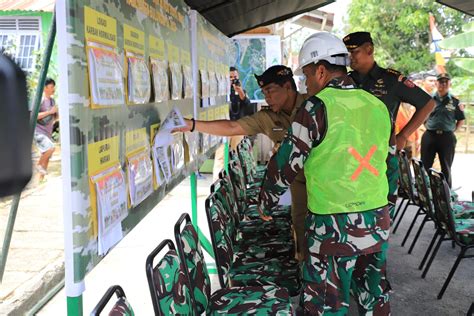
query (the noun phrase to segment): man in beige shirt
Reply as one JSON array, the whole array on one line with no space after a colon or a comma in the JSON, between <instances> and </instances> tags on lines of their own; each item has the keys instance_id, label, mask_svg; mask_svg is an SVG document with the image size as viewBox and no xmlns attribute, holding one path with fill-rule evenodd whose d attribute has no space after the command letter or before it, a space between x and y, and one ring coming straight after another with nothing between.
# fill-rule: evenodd
<instances>
[{"instance_id":1,"label":"man in beige shirt","mask_svg":"<svg viewBox=\"0 0 474 316\"><path fill-rule=\"evenodd\" d=\"M187 127L179 130L185 132L194 130L205 133L222 136L249 135L255 135L259 133L266 134L277 146L282 141L296 114L305 99L304 95L298 93L291 69L282 65L277 65L269 68L261 75L255 75L257 81L262 90L266 101L270 108L267 110L262 110L250 116L246 116L236 121L226 120L205 121L191 120L186 120ZM296 234L297 248L297 258L301 260L305 249L304 222L307 210L307 199L304 172L303 169L298 175L296 179L290 187L292 198L292 219Z\"/></svg>"}]
</instances>

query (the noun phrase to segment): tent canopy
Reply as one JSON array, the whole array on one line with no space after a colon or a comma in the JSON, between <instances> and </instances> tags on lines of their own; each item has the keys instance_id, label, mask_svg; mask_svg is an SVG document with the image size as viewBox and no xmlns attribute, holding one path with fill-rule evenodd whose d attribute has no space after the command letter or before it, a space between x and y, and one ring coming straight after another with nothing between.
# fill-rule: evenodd
<instances>
[{"instance_id":1,"label":"tent canopy","mask_svg":"<svg viewBox=\"0 0 474 316\"><path fill-rule=\"evenodd\" d=\"M318 8L335 1L333 0L233 0L184 0L192 9L196 10L222 32L230 37L256 27L267 25L282 21L292 17Z\"/></svg>"},{"instance_id":2,"label":"tent canopy","mask_svg":"<svg viewBox=\"0 0 474 316\"><path fill-rule=\"evenodd\" d=\"M474 1L470 0L435 0L439 3L457 10L469 15L474 16Z\"/></svg>"}]
</instances>

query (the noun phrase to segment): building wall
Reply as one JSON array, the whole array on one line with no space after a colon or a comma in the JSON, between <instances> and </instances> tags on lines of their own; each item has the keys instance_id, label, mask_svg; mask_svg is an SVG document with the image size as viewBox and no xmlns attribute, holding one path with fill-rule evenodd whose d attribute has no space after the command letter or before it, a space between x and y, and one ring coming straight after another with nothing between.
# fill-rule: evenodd
<instances>
[{"instance_id":1,"label":"building wall","mask_svg":"<svg viewBox=\"0 0 474 316\"><path fill-rule=\"evenodd\" d=\"M41 17L41 34L42 32L41 41L41 49L43 50L47 43L48 36L52 21L53 16L53 12L35 11L31 11L14 10L10 11L0 11L0 17L26 17L30 16L35 17ZM56 42L54 45L50 63L50 69L52 74L57 74L57 47Z\"/></svg>"}]
</instances>

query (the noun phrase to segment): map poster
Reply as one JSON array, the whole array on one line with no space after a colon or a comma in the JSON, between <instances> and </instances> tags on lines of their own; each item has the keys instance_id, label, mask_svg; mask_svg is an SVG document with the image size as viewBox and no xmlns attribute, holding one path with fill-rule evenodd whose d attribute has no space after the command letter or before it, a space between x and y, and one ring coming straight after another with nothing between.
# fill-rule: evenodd
<instances>
[{"instance_id":1,"label":"map poster","mask_svg":"<svg viewBox=\"0 0 474 316\"><path fill-rule=\"evenodd\" d=\"M168 66L166 61L151 58L151 65L155 98L155 102L161 102L169 100L170 96L169 87L169 79L167 70Z\"/></svg>"},{"instance_id":2,"label":"map poster","mask_svg":"<svg viewBox=\"0 0 474 316\"><path fill-rule=\"evenodd\" d=\"M135 207L148 197L153 191L153 173L151 160L149 158L149 150L144 150L146 151L142 151L128 159L128 177L129 187L130 201L132 206Z\"/></svg>"},{"instance_id":3,"label":"map poster","mask_svg":"<svg viewBox=\"0 0 474 316\"><path fill-rule=\"evenodd\" d=\"M129 103L134 104L142 104L150 102L151 89L151 85L150 74L146 64L145 59L127 56L128 72L128 99Z\"/></svg>"},{"instance_id":4,"label":"map poster","mask_svg":"<svg viewBox=\"0 0 474 316\"><path fill-rule=\"evenodd\" d=\"M96 47L88 47L88 60L89 80L92 100L91 104L93 108L108 107L123 104L124 102L124 89L122 77L122 70L118 55L114 51Z\"/></svg>"},{"instance_id":5,"label":"map poster","mask_svg":"<svg viewBox=\"0 0 474 316\"><path fill-rule=\"evenodd\" d=\"M231 47L231 51L230 55L231 65L237 68L242 86L245 89L250 100L254 102L264 102L264 97L255 79L254 74L262 74L269 66L281 64L281 54L280 37L276 35L258 36L260 35L238 35L232 39L233 44Z\"/></svg>"}]
</instances>

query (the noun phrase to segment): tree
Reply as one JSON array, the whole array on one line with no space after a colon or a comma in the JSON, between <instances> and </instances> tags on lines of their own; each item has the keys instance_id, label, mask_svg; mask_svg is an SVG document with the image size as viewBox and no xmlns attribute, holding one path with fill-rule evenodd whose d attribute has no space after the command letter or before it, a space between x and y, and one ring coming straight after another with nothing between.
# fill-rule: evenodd
<instances>
[{"instance_id":1,"label":"tree","mask_svg":"<svg viewBox=\"0 0 474 316\"><path fill-rule=\"evenodd\" d=\"M463 25L473 19L466 15L430 0L388 0L383 2L376 0L352 0L348 10L348 25L346 29L347 33L358 31L366 31L370 32L374 41L376 61L382 66L394 68L406 74L432 69L435 63L434 56L429 49L430 43L429 16L431 12L435 17L439 31L446 37L459 33ZM448 72L450 69L450 64L448 64Z\"/></svg>"}]
</instances>

